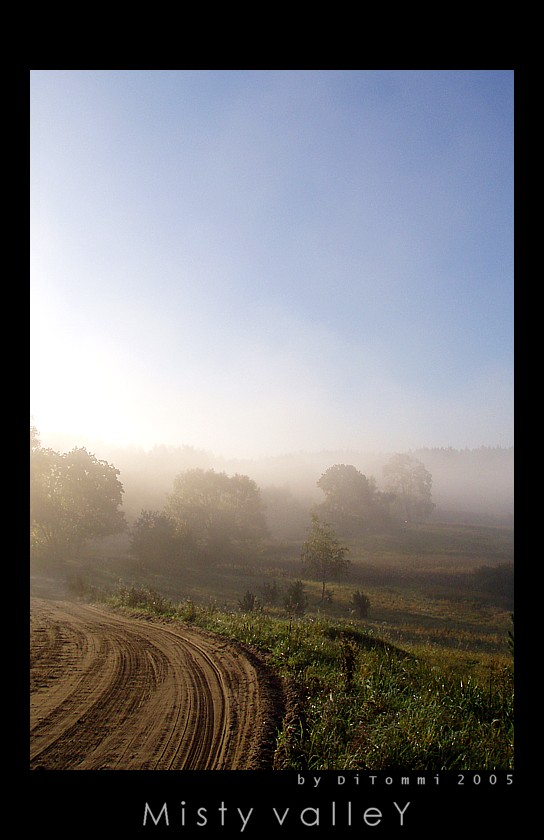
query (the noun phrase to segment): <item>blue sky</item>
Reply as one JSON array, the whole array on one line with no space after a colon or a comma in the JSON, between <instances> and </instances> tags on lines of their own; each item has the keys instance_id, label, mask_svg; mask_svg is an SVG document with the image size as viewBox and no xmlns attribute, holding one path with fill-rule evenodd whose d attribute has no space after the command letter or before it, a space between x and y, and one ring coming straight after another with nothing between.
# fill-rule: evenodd
<instances>
[{"instance_id":1,"label":"blue sky","mask_svg":"<svg viewBox=\"0 0 544 840\"><path fill-rule=\"evenodd\" d=\"M513 71L505 70L33 70L30 77L31 319L30 412L47 446L66 436L71 445L139 445L190 445L223 455L255 457L304 450L404 451L422 446L513 446Z\"/></svg>"}]
</instances>

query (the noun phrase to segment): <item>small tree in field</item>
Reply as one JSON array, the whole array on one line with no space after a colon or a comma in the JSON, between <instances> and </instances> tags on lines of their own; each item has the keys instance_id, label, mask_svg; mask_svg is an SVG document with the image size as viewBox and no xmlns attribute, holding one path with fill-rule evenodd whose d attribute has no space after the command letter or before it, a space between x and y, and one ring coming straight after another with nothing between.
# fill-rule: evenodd
<instances>
[{"instance_id":1,"label":"small tree in field","mask_svg":"<svg viewBox=\"0 0 544 840\"><path fill-rule=\"evenodd\" d=\"M284 605L286 610L290 615L297 616L301 616L305 614L307 603L307 597L305 593L303 581L297 580L289 585L284 600Z\"/></svg>"},{"instance_id":2,"label":"small tree in field","mask_svg":"<svg viewBox=\"0 0 544 840\"><path fill-rule=\"evenodd\" d=\"M248 589L241 600L238 601L239 610L244 613L257 611L261 609L259 602L256 595Z\"/></svg>"},{"instance_id":3,"label":"small tree in field","mask_svg":"<svg viewBox=\"0 0 544 840\"><path fill-rule=\"evenodd\" d=\"M352 608L359 618L367 618L370 607L370 602L369 598L365 594L358 590L352 596Z\"/></svg>"},{"instance_id":4,"label":"small tree in field","mask_svg":"<svg viewBox=\"0 0 544 840\"><path fill-rule=\"evenodd\" d=\"M310 534L303 546L301 559L321 581L322 585L321 604L325 602L326 584L329 580L338 578L347 572L350 562L348 555L349 551L348 547L340 544L333 529L329 524L320 522L317 516L313 514Z\"/></svg>"}]
</instances>

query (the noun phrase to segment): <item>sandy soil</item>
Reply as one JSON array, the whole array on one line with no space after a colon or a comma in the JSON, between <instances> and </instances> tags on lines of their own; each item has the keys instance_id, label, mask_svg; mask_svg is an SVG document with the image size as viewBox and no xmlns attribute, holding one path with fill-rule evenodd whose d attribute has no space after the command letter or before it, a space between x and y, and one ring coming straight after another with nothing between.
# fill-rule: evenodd
<instances>
[{"instance_id":1,"label":"sandy soil","mask_svg":"<svg viewBox=\"0 0 544 840\"><path fill-rule=\"evenodd\" d=\"M72 602L31 598L30 623L30 761L32 769L209 770L255 769L269 767L279 712L279 689L258 658L215 636L175 623L133 618L108 610Z\"/></svg>"}]
</instances>

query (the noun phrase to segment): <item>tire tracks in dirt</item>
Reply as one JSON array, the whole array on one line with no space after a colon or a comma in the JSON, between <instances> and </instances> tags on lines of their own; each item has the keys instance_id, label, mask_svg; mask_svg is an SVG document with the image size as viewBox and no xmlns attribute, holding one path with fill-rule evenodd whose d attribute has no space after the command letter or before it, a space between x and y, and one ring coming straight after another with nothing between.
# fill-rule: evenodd
<instances>
[{"instance_id":1,"label":"tire tracks in dirt","mask_svg":"<svg viewBox=\"0 0 544 840\"><path fill-rule=\"evenodd\" d=\"M259 657L218 636L173 622L130 617L121 613L81 603L31 598L30 623L30 768L34 769L206 770L263 769L271 767L276 729L280 726L282 711L282 689Z\"/></svg>"}]
</instances>

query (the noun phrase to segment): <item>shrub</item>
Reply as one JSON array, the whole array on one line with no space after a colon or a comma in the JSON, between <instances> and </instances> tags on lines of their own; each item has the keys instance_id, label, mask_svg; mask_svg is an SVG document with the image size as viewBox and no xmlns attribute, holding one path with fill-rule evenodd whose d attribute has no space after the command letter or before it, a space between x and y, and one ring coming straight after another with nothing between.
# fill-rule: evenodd
<instances>
[{"instance_id":1,"label":"shrub","mask_svg":"<svg viewBox=\"0 0 544 840\"><path fill-rule=\"evenodd\" d=\"M304 588L302 581L298 580L289 585L287 591L284 601L284 605L287 612L293 615L299 616L305 613L308 600Z\"/></svg>"},{"instance_id":2,"label":"shrub","mask_svg":"<svg viewBox=\"0 0 544 840\"><path fill-rule=\"evenodd\" d=\"M260 609L260 605L256 595L248 590L247 590L242 599L241 598L238 602L239 609L243 612L252 612Z\"/></svg>"},{"instance_id":3,"label":"shrub","mask_svg":"<svg viewBox=\"0 0 544 840\"><path fill-rule=\"evenodd\" d=\"M354 592L352 598L352 608L355 612L359 618L367 618L370 607L370 601L368 597L364 594L358 590L359 591Z\"/></svg>"},{"instance_id":4,"label":"shrub","mask_svg":"<svg viewBox=\"0 0 544 840\"><path fill-rule=\"evenodd\" d=\"M269 606L275 605L279 602L280 590L275 580L272 584L267 582L263 583L259 589L262 603Z\"/></svg>"}]
</instances>

